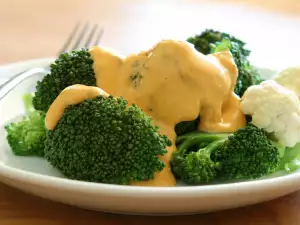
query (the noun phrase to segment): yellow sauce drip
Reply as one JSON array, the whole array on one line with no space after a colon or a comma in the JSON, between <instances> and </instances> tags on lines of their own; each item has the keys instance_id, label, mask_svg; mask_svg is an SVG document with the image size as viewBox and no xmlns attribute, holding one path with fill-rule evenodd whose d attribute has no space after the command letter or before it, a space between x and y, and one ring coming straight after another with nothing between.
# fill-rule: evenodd
<instances>
[{"instance_id":1,"label":"yellow sauce drip","mask_svg":"<svg viewBox=\"0 0 300 225\"><path fill-rule=\"evenodd\" d=\"M168 149L168 153L160 159L165 162L166 166L164 170L157 174L153 180L142 182L132 182L131 185L163 186L176 186L176 181L170 169L170 161L172 153L175 149L175 141L176 135L174 131L175 126L178 122L195 120L198 115L202 116L199 129L208 132L232 132L246 124L245 116L239 108L240 100L233 92L236 81L238 75L238 71L230 52L226 51L208 55L204 55L198 52L190 45L186 42L173 40L163 40L147 51L143 51L138 54L133 54L126 57L121 56L105 48L98 46L93 47L89 51L94 62L94 69L96 76L97 86L114 96L121 96L127 100L130 104L134 103L140 106L148 115L152 117L156 125L161 128L160 132L167 135L173 141L173 146Z\"/></svg>"},{"instance_id":2,"label":"yellow sauce drip","mask_svg":"<svg viewBox=\"0 0 300 225\"><path fill-rule=\"evenodd\" d=\"M100 95L107 96L109 95L98 87L88 86L77 84L68 87L64 89L54 101L49 108L46 115L45 121L45 125L48 130L53 130L56 126L63 115L65 110L68 106L78 104L82 102L87 99L91 99L96 97Z\"/></svg>"}]
</instances>

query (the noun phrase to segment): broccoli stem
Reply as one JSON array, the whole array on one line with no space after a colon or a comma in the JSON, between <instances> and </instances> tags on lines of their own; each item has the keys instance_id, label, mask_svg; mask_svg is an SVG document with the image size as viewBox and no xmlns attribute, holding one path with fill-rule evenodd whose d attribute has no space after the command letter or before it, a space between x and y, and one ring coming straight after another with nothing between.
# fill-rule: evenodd
<instances>
[{"instance_id":1,"label":"broccoli stem","mask_svg":"<svg viewBox=\"0 0 300 225\"><path fill-rule=\"evenodd\" d=\"M214 148L219 144L219 140L223 141L227 139L227 137L231 134L227 133L219 133L215 134L199 132L193 132L181 136L177 138L176 143L179 144L176 151L180 152L180 155L184 155L187 151L190 148L196 145L203 147L197 149L204 149L204 147L210 150L210 149L214 147ZM204 143L209 146L201 146L201 143ZM213 144L216 143L215 145Z\"/></svg>"},{"instance_id":2,"label":"broccoli stem","mask_svg":"<svg viewBox=\"0 0 300 225\"><path fill-rule=\"evenodd\" d=\"M229 133L207 133L196 131L194 132L188 133L177 137L176 142L176 144L179 144L184 141L188 139L191 143L191 145L198 144L202 142L210 143L217 140L226 138L231 134Z\"/></svg>"},{"instance_id":3,"label":"broccoli stem","mask_svg":"<svg viewBox=\"0 0 300 225\"><path fill-rule=\"evenodd\" d=\"M219 146L227 140L228 134L224 134L196 133L195 132L188 135L185 135L186 137L178 147L174 153L171 161L172 169L176 177L188 183L193 184L207 183L215 178L217 174L217 171L220 167L220 163L216 162L211 159L211 153L218 149ZM203 143L207 145L200 146L200 143ZM198 148L192 148L195 144Z\"/></svg>"},{"instance_id":4,"label":"broccoli stem","mask_svg":"<svg viewBox=\"0 0 300 225\"><path fill-rule=\"evenodd\" d=\"M300 169L300 160L299 162L300 154L300 142L293 147L291 148L285 148L285 149L282 156L281 155L280 164L277 170L280 171L280 170L284 170L288 172L292 172L296 170Z\"/></svg>"},{"instance_id":5,"label":"broccoli stem","mask_svg":"<svg viewBox=\"0 0 300 225\"><path fill-rule=\"evenodd\" d=\"M26 93L25 95L24 93L22 100L23 98L23 101L26 113L31 113L35 111L35 110L32 103L33 98L33 94L31 93Z\"/></svg>"}]
</instances>

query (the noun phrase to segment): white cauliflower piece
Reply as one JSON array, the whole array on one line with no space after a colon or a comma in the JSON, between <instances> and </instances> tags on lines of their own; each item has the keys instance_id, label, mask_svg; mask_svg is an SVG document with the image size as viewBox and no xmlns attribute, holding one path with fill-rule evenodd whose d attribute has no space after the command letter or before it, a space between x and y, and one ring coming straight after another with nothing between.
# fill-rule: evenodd
<instances>
[{"instance_id":1,"label":"white cauliflower piece","mask_svg":"<svg viewBox=\"0 0 300 225\"><path fill-rule=\"evenodd\" d=\"M294 91L297 95L299 99L300 97L300 66L295 66L297 67L291 67L284 70L278 73L274 79L276 82L289 89Z\"/></svg>"},{"instance_id":2,"label":"white cauliflower piece","mask_svg":"<svg viewBox=\"0 0 300 225\"><path fill-rule=\"evenodd\" d=\"M300 142L300 107L299 100L295 92L282 86L273 80L266 80L259 85L255 85L248 88L244 94L240 106L242 111L246 114L252 116L252 123L256 126L264 129L268 132L274 134L280 144L289 147L294 147L296 143Z\"/></svg>"}]
</instances>

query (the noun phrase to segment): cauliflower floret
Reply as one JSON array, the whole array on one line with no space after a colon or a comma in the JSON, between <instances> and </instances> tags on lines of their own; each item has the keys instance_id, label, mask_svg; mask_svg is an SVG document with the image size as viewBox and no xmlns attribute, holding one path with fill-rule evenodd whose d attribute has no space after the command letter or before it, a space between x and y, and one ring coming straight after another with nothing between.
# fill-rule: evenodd
<instances>
[{"instance_id":1,"label":"cauliflower floret","mask_svg":"<svg viewBox=\"0 0 300 225\"><path fill-rule=\"evenodd\" d=\"M248 88L242 97L241 106L241 110L246 114L252 116L252 123L256 126L264 129L268 132L274 134L280 144L289 147L294 147L300 140L300 107L299 100L295 92L284 87L273 80L266 80L259 85L255 85Z\"/></svg>"},{"instance_id":2,"label":"cauliflower floret","mask_svg":"<svg viewBox=\"0 0 300 225\"><path fill-rule=\"evenodd\" d=\"M300 66L296 66L298 67L291 67L284 70L278 73L279 74L275 76L274 80L278 83L287 88L294 91L297 95L299 99L300 97Z\"/></svg>"}]
</instances>

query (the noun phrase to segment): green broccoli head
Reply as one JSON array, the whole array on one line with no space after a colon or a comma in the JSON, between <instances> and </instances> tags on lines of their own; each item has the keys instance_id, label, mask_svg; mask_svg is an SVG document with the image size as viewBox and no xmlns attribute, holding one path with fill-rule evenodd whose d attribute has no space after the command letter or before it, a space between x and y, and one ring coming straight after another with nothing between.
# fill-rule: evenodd
<instances>
[{"instance_id":1,"label":"green broccoli head","mask_svg":"<svg viewBox=\"0 0 300 225\"><path fill-rule=\"evenodd\" d=\"M280 161L280 155L279 150L274 142L270 140L265 131L256 127L249 123L245 128L241 128L231 134L226 134L218 133L212 134L200 132L196 132L184 135L177 138L177 149L173 154L171 162L173 173L179 178L188 183L199 184L211 181L217 179L224 180L247 179L255 179L271 173L278 169Z\"/></svg>"},{"instance_id":2,"label":"green broccoli head","mask_svg":"<svg viewBox=\"0 0 300 225\"><path fill-rule=\"evenodd\" d=\"M171 161L171 167L173 172L176 177L190 184L199 184L208 182L214 179L217 175L217 168L219 167L219 163L211 160L211 155L214 150L219 144L219 140L226 138L229 134L212 134L200 132L195 132L187 134L178 137L176 143L177 141L177 150L173 153ZM194 150L199 148L201 150Z\"/></svg>"},{"instance_id":3,"label":"green broccoli head","mask_svg":"<svg viewBox=\"0 0 300 225\"><path fill-rule=\"evenodd\" d=\"M44 157L44 142L46 137L45 118L45 113L40 111L35 111L32 106L32 94L26 94L23 98L28 115L24 116L20 121L11 123L5 125L5 129L7 132L7 141L10 146L12 151L15 155L22 156L39 156Z\"/></svg>"},{"instance_id":4,"label":"green broccoli head","mask_svg":"<svg viewBox=\"0 0 300 225\"><path fill-rule=\"evenodd\" d=\"M50 73L45 76L42 80L37 82L35 96L33 99L33 104L36 110L40 110L46 112L51 104L64 88L74 84L82 84L90 86L96 86L96 80L93 68L93 61L90 56L88 49L78 49L70 52L64 53L61 54L50 67Z\"/></svg>"},{"instance_id":5,"label":"green broccoli head","mask_svg":"<svg viewBox=\"0 0 300 225\"><path fill-rule=\"evenodd\" d=\"M207 29L200 34L201 35L196 35L187 39L187 41L193 44L198 51L204 54L210 54L211 52L211 48L214 43L222 40L222 33L218 31L215 31L211 29Z\"/></svg>"},{"instance_id":6,"label":"green broccoli head","mask_svg":"<svg viewBox=\"0 0 300 225\"><path fill-rule=\"evenodd\" d=\"M96 182L119 184L129 184L131 180L138 181L146 181L154 178L154 174L162 170L165 165L158 156L164 155L167 152L166 147L171 145L171 141L164 135L160 135L158 128L152 124L152 119L145 114L137 105L128 106L127 101L121 98L99 96L93 99L87 100L79 104L71 106L65 110L65 112L55 129L47 131L47 137L45 143L45 157L50 163L67 177L71 179L82 180Z\"/></svg>"},{"instance_id":7,"label":"green broccoli head","mask_svg":"<svg viewBox=\"0 0 300 225\"><path fill-rule=\"evenodd\" d=\"M224 39L226 39L237 44L239 46L241 53L245 56L249 56L251 51L245 48L244 47L246 43L235 37L226 33L218 31L211 29L205 29L201 34L193 36L188 38L187 41L193 44L198 51L204 54L208 54L212 53L212 49L216 48L216 43L220 42Z\"/></svg>"},{"instance_id":8,"label":"green broccoli head","mask_svg":"<svg viewBox=\"0 0 300 225\"><path fill-rule=\"evenodd\" d=\"M248 124L245 128L241 128L228 137L228 139L215 150L212 155L212 160L221 163L221 168L218 173L218 176L224 179L255 179L274 172L278 168L280 161L280 152L272 140L270 140L266 131L251 124Z\"/></svg>"}]
</instances>

